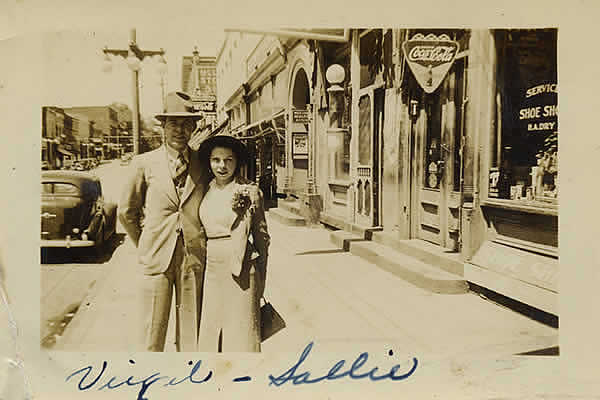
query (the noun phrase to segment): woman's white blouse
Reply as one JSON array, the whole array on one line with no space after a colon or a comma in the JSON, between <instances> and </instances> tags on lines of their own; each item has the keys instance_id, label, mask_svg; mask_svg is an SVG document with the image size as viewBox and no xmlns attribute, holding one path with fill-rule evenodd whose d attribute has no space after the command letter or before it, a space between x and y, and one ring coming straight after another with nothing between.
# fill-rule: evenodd
<instances>
[{"instance_id":1,"label":"woman's white blouse","mask_svg":"<svg viewBox=\"0 0 600 400\"><path fill-rule=\"evenodd\" d=\"M209 183L209 188L202 201L199 210L199 216L208 237L212 237L224 235L228 235L231 233L230 229L237 216L232 209L232 200L235 187L234 180L222 188L218 187L214 179Z\"/></svg>"}]
</instances>

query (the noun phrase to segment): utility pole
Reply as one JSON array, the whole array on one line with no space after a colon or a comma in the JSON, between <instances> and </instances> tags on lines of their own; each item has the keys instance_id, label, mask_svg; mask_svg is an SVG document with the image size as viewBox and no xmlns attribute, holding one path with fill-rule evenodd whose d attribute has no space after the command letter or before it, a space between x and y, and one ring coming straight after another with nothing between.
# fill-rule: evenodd
<instances>
[{"instance_id":1,"label":"utility pole","mask_svg":"<svg viewBox=\"0 0 600 400\"><path fill-rule=\"evenodd\" d=\"M132 72L133 117L132 115L133 135L133 151L134 155L139 154L140 130L139 90L139 71L141 67L141 62L145 57L161 56L160 64L166 66L166 62L164 58L165 51L161 48L160 50L142 50L138 47L136 37L136 28L130 30L130 40L128 49L110 49L106 47L102 50L107 58L104 60L110 63L109 55L120 56L126 59L128 65ZM108 65L107 71L110 70L110 65ZM162 74L164 71L158 71Z\"/></svg>"}]
</instances>

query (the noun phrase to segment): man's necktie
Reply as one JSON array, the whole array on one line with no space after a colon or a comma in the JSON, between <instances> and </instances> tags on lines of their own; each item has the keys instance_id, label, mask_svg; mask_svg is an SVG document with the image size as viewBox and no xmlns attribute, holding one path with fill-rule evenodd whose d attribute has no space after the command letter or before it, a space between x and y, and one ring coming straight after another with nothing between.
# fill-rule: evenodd
<instances>
[{"instance_id":1,"label":"man's necktie","mask_svg":"<svg viewBox=\"0 0 600 400\"><path fill-rule=\"evenodd\" d=\"M173 180L180 196L181 196L187 175L187 164L183 156L182 157L181 153L175 161L174 166L174 173L175 175Z\"/></svg>"}]
</instances>

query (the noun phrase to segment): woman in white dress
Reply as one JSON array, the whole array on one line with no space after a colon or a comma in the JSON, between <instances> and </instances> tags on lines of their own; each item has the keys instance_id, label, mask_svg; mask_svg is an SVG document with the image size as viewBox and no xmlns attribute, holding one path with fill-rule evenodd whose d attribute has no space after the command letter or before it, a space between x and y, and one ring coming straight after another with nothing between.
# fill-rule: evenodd
<instances>
[{"instance_id":1,"label":"woman in white dress","mask_svg":"<svg viewBox=\"0 0 600 400\"><path fill-rule=\"evenodd\" d=\"M238 139L226 135L209 138L199 147L200 159L207 164L212 178L199 208L199 216L207 236L207 254L198 343L198 350L209 352L259 352L261 340L260 299L263 295L266 279L268 248L270 240L266 223L262 193L257 186L240 175L240 169L247 159L246 147Z\"/></svg>"}]
</instances>

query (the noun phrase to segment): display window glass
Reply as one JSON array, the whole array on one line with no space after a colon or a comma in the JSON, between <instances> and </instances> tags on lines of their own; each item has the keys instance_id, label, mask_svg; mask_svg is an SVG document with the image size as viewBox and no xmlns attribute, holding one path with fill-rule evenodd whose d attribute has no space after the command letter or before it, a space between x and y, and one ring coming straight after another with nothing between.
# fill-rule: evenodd
<instances>
[{"instance_id":1,"label":"display window glass","mask_svg":"<svg viewBox=\"0 0 600 400\"><path fill-rule=\"evenodd\" d=\"M344 44L323 42L320 47L325 65L328 67L334 64L341 65L344 69L344 81L339 83L344 89L341 101L342 102L340 114L333 117L338 119L337 127L340 129L327 132L327 141L329 160L328 176L330 183L345 183L350 181L350 145L352 117L352 87L350 77L351 73L350 68L350 43L342 43Z\"/></svg>"},{"instance_id":2,"label":"display window glass","mask_svg":"<svg viewBox=\"0 0 600 400\"><path fill-rule=\"evenodd\" d=\"M556 205L558 197L558 102L557 67L557 29L529 29L527 30L502 30L496 32L498 68L497 73L497 90L495 102L496 112L496 130L491 139L488 197L509 200L532 206L543 207Z\"/></svg>"},{"instance_id":3,"label":"display window glass","mask_svg":"<svg viewBox=\"0 0 600 400\"><path fill-rule=\"evenodd\" d=\"M382 29L375 29L361 34L360 41L360 89L374 84L379 70L381 55L381 48L380 44L382 40Z\"/></svg>"},{"instance_id":4,"label":"display window glass","mask_svg":"<svg viewBox=\"0 0 600 400\"><path fill-rule=\"evenodd\" d=\"M350 135L343 131L339 131L341 132L329 133L327 138L328 142L330 163L330 178L339 181L346 181L350 180L349 169Z\"/></svg>"}]
</instances>

